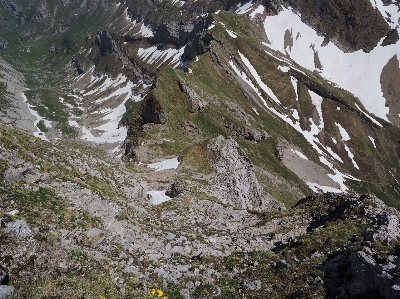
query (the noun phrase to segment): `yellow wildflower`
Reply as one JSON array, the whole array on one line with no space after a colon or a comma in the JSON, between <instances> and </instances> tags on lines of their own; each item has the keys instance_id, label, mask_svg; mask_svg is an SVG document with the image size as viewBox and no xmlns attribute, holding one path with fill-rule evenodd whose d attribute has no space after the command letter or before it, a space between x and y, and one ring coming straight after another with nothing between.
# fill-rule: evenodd
<instances>
[{"instance_id":1,"label":"yellow wildflower","mask_svg":"<svg viewBox=\"0 0 400 299\"><path fill-rule=\"evenodd\" d=\"M151 294L154 295L156 294L156 289L152 288L154 289L151 289Z\"/></svg>"},{"instance_id":2,"label":"yellow wildflower","mask_svg":"<svg viewBox=\"0 0 400 299\"><path fill-rule=\"evenodd\" d=\"M157 294L160 298L161 297L164 295L162 290L157 290Z\"/></svg>"},{"instance_id":3,"label":"yellow wildflower","mask_svg":"<svg viewBox=\"0 0 400 299\"><path fill-rule=\"evenodd\" d=\"M108 299L104 296L100 296L100 299Z\"/></svg>"}]
</instances>

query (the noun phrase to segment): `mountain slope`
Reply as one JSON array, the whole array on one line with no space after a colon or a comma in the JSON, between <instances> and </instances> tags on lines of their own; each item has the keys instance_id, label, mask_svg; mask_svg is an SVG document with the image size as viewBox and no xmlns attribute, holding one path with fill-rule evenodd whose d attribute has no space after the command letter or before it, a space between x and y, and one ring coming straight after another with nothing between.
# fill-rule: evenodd
<instances>
[{"instance_id":1,"label":"mountain slope","mask_svg":"<svg viewBox=\"0 0 400 299\"><path fill-rule=\"evenodd\" d=\"M15 297L45 298L51 295L77 297L153 298L160 289L170 298L236 298L243 295L252 298L297 298L315 296L319 298L378 296L397 298L398 212L390 207L400 208L399 120L396 85L399 78L397 4L378 1L236 1L149 1L147 6L140 1L4 1L0 4L0 35L2 43L0 80L1 116L1 155L2 187L0 200L3 223L0 263L8 271ZM353 273L368 265L373 282ZM13 228L19 226L27 234L19 236ZM51 258L48 267L42 260L47 255ZM57 265L55 251L63 258ZM393 272L382 275L387 267ZM337 266L339 260L347 269ZM81 284L76 277L85 277Z\"/></svg>"}]
</instances>

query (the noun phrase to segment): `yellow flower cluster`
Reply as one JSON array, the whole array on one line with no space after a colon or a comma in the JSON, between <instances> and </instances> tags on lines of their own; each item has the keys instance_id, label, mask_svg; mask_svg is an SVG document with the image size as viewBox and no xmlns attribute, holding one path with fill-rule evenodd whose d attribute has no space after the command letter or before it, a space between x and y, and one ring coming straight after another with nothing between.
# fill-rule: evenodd
<instances>
[{"instance_id":1,"label":"yellow flower cluster","mask_svg":"<svg viewBox=\"0 0 400 299\"><path fill-rule=\"evenodd\" d=\"M162 299L167 299L167 298L164 294L162 290L158 289L153 289L155 288L151 289L151 293L153 296L162 297Z\"/></svg>"},{"instance_id":2,"label":"yellow flower cluster","mask_svg":"<svg viewBox=\"0 0 400 299\"><path fill-rule=\"evenodd\" d=\"M108 299L104 296L100 296L99 299Z\"/></svg>"}]
</instances>

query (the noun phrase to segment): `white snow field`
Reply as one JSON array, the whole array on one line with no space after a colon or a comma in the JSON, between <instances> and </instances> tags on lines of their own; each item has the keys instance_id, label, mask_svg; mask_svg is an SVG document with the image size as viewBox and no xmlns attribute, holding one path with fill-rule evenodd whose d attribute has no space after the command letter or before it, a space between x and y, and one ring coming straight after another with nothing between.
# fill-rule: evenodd
<instances>
[{"instance_id":1,"label":"white snow field","mask_svg":"<svg viewBox=\"0 0 400 299\"><path fill-rule=\"evenodd\" d=\"M268 43L263 43L268 47L283 54L287 55L299 65L309 70L319 72L323 77L349 91L359 98L368 111L383 119L387 120L387 115L390 109L386 106L381 87L380 78L383 68L395 54L400 59L400 41L395 44L383 47L379 44L370 53L366 53L361 50L351 53L345 53L331 42L323 46L324 37L319 35L310 27L302 22L301 18L289 8L285 8L277 16L267 16L264 23L265 32L268 38ZM371 3L379 9L384 17L388 18L387 11L392 16L388 22L392 27L399 30L398 25L400 14L395 3L384 7L381 0L371 0ZM293 46L285 45L285 33L291 35L293 40ZM322 67L320 68L315 65L314 56L315 51L317 53Z\"/></svg>"}]
</instances>

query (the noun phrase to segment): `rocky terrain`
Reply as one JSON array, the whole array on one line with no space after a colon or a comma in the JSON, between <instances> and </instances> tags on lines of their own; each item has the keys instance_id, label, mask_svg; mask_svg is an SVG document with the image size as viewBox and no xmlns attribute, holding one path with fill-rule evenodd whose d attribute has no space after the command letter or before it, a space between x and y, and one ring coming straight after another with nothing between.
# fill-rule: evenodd
<instances>
[{"instance_id":1,"label":"rocky terrain","mask_svg":"<svg viewBox=\"0 0 400 299\"><path fill-rule=\"evenodd\" d=\"M133 170L99 151L78 143L74 148L63 142L53 145L22 133L1 129L2 145L1 150L2 168L1 264L7 277L0 289L5 294L14 290L14 297L46 298L50 296L94 298L101 295L108 297L144 298L149 296L152 288L160 289L171 298L237 297L242 294L250 298L290 296L294 298L311 296L353 298L358 296L394 298L398 296L397 276L400 215L398 211L387 206L373 195L335 194L314 195L301 200L293 207L282 210L280 206L268 205L276 211L255 211L229 205L216 197L185 188L168 201L158 205L152 205L146 197L145 182L136 179ZM231 149L226 167L236 163L244 163L242 154ZM220 137L210 142L210 148L223 141L235 149L235 142ZM247 203L248 194L242 188L242 205ZM215 167L222 167L224 162L220 159ZM258 186L255 179L249 186Z\"/></svg>"},{"instance_id":2,"label":"rocky terrain","mask_svg":"<svg viewBox=\"0 0 400 299\"><path fill-rule=\"evenodd\" d=\"M302 1L139 1L87 0L50 1L2 0L0 7L0 298L387 298L399 298L400 226L400 138L400 118L396 83L399 79L399 2L378 0Z\"/></svg>"}]
</instances>

